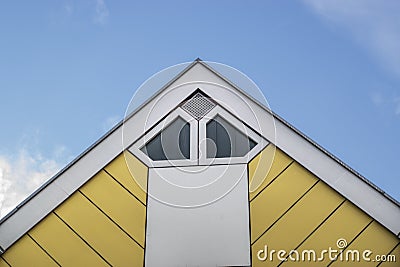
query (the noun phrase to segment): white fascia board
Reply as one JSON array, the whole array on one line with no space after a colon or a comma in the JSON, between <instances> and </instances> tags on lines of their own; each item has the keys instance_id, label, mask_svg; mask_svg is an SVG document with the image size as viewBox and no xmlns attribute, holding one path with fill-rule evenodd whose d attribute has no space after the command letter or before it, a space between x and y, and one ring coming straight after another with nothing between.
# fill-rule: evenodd
<instances>
[{"instance_id":1,"label":"white fascia board","mask_svg":"<svg viewBox=\"0 0 400 267\"><path fill-rule=\"evenodd\" d=\"M324 152L295 132L282 122L277 120L276 125L277 146L286 153L318 177L338 192L373 218L379 222L396 235L400 232L400 207L355 174L350 171Z\"/></svg>"},{"instance_id":2,"label":"white fascia board","mask_svg":"<svg viewBox=\"0 0 400 267\"><path fill-rule=\"evenodd\" d=\"M264 107L254 102L247 99L248 106L240 104L236 101L231 102L231 98L227 98L225 90L214 90L210 87L206 86L204 91L218 103L228 109L236 106L236 115L247 123L252 127L257 130L261 127L260 132L266 139L273 143L283 151L346 198L388 229L396 235L400 233L400 207L387 197L332 157L307 139ZM242 98L247 96L244 94L236 91L237 94L242 94ZM251 117L246 119L251 109Z\"/></svg>"},{"instance_id":3,"label":"white fascia board","mask_svg":"<svg viewBox=\"0 0 400 267\"><path fill-rule=\"evenodd\" d=\"M36 194L33 199L26 203L18 209L19 210L2 223L0 227L0 246L5 250L24 234L47 214L56 206L60 204L64 199L68 197L68 194L62 190L59 186L54 183L50 183L46 188L45 193Z\"/></svg>"},{"instance_id":4,"label":"white fascia board","mask_svg":"<svg viewBox=\"0 0 400 267\"><path fill-rule=\"evenodd\" d=\"M118 128L106 138L81 157L81 158L56 177L38 192L33 194L32 198L18 207L17 210L4 220L0 226L0 244L3 249L7 249L10 246L59 205L115 157L122 151L121 132L121 128Z\"/></svg>"},{"instance_id":5,"label":"white fascia board","mask_svg":"<svg viewBox=\"0 0 400 267\"><path fill-rule=\"evenodd\" d=\"M0 245L2 250L6 250L9 247L72 194L94 175L110 162L123 151L123 131L125 132L124 139L125 142L134 141L143 133L141 127L136 127L139 125L144 125L146 117L142 116L146 110L146 108L138 112L138 116L133 116L122 125L117 128L104 139L89 150L74 163L52 179L48 184L33 194L29 200L20 205L10 215L5 217L0 225Z\"/></svg>"},{"instance_id":6,"label":"white fascia board","mask_svg":"<svg viewBox=\"0 0 400 267\"><path fill-rule=\"evenodd\" d=\"M28 201L21 204L1 221L0 228L0 253L8 248L47 215L78 189L86 182L147 131L166 114L173 109L191 93L195 91L197 87L193 84L189 84L185 86L181 86L176 90L172 90L167 88L152 99L144 106L131 116L122 124L115 128L97 143L89 149L74 162L54 177L44 186L30 196ZM165 102L164 98L168 98Z\"/></svg>"}]
</instances>

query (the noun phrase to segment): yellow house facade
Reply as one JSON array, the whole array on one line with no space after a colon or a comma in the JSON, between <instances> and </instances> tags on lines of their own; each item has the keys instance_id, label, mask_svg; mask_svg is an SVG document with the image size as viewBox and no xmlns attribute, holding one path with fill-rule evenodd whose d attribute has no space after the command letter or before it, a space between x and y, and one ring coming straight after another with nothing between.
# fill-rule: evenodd
<instances>
[{"instance_id":1,"label":"yellow house facade","mask_svg":"<svg viewBox=\"0 0 400 267\"><path fill-rule=\"evenodd\" d=\"M240 88L228 80L204 62L196 60L103 137L0 221L0 267L39 266L331 266L400 266L400 204L342 162L330 154Z\"/></svg>"}]
</instances>

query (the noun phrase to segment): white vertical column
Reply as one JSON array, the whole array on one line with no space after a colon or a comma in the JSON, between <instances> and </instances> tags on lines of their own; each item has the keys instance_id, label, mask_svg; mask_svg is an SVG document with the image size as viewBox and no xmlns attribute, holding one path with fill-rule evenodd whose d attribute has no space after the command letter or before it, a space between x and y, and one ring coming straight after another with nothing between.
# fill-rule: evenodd
<instances>
[{"instance_id":1,"label":"white vertical column","mask_svg":"<svg viewBox=\"0 0 400 267\"><path fill-rule=\"evenodd\" d=\"M247 164L237 164L237 165L201 166L178 168L154 168L149 171L147 218L146 247L145 258L146 266L152 267L163 266L250 266L250 247L249 222Z\"/></svg>"}]
</instances>

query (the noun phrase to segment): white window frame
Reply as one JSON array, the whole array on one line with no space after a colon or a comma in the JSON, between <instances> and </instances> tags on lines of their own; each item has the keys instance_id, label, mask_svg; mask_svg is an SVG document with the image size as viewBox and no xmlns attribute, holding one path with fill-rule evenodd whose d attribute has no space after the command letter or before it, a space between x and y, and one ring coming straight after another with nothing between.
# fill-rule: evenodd
<instances>
[{"instance_id":1,"label":"white window frame","mask_svg":"<svg viewBox=\"0 0 400 267\"><path fill-rule=\"evenodd\" d=\"M198 164L198 155L197 151L198 143L198 123L195 118L194 118L182 109L178 107L148 132L134 143L129 149L135 156L149 167L156 167L179 166L189 166ZM186 121L190 126L190 159L168 160L153 160L145 153L141 150L147 143L164 129L168 127L172 122L179 117Z\"/></svg>"},{"instance_id":2,"label":"white window frame","mask_svg":"<svg viewBox=\"0 0 400 267\"><path fill-rule=\"evenodd\" d=\"M230 164L234 164L247 163L267 146L270 143L260 135L256 133L251 129L230 113L224 109L217 105L205 116L199 121L199 165L207 165ZM206 126L208 122L215 118L217 116L221 117L233 126L239 131L250 138L257 143L245 156L239 157L213 158L207 158Z\"/></svg>"},{"instance_id":3,"label":"white window frame","mask_svg":"<svg viewBox=\"0 0 400 267\"><path fill-rule=\"evenodd\" d=\"M209 165L232 164L246 164L266 147L270 143L260 135L251 129L230 113L221 107L217 105L211 111L198 121L180 107L177 108L155 126L148 132L134 143L129 149L135 156L149 167L171 167ZM206 124L217 116L220 116L242 133L256 142L256 146L251 149L245 156L239 157L213 158L207 158L206 133ZM190 159L168 160L153 160L145 153L141 150L147 143L164 129L168 127L178 116L190 124Z\"/></svg>"}]
</instances>

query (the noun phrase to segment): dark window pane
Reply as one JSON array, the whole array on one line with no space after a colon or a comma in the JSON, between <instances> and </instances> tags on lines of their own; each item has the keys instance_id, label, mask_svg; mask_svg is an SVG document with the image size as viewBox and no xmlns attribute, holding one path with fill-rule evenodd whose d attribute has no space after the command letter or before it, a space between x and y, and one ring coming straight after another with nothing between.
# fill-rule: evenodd
<instances>
[{"instance_id":1,"label":"dark window pane","mask_svg":"<svg viewBox=\"0 0 400 267\"><path fill-rule=\"evenodd\" d=\"M190 125L189 123L185 123L181 129L179 133L179 149L183 157L180 158L184 159L183 158L189 159L190 157Z\"/></svg>"},{"instance_id":2,"label":"dark window pane","mask_svg":"<svg viewBox=\"0 0 400 267\"><path fill-rule=\"evenodd\" d=\"M251 149L255 147L257 143L241 132L221 117L217 116L209 122L208 122L206 127L207 147L207 158L211 158L240 157L245 156Z\"/></svg>"},{"instance_id":3,"label":"dark window pane","mask_svg":"<svg viewBox=\"0 0 400 267\"><path fill-rule=\"evenodd\" d=\"M213 119L207 124L206 129L206 137L210 140L207 140L207 158L222 158L231 156L231 141L228 133L222 125L217 121Z\"/></svg>"},{"instance_id":4,"label":"dark window pane","mask_svg":"<svg viewBox=\"0 0 400 267\"><path fill-rule=\"evenodd\" d=\"M164 129L146 144L141 150L150 157L153 161L163 160L167 160L190 159L190 125L185 121L179 117Z\"/></svg>"}]
</instances>

